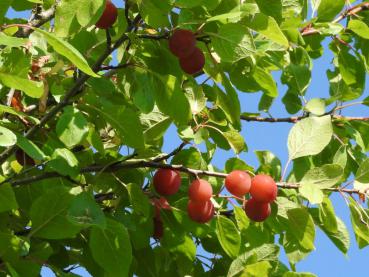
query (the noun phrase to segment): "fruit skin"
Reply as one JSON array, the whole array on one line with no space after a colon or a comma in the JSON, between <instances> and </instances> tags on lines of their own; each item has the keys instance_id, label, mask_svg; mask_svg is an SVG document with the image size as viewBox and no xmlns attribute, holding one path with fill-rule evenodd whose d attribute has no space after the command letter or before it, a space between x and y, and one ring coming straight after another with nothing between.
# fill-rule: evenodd
<instances>
[{"instance_id":1,"label":"fruit skin","mask_svg":"<svg viewBox=\"0 0 369 277\"><path fill-rule=\"evenodd\" d=\"M169 48L172 53L176 56L180 58L184 58L190 56L195 49L196 41L195 35L190 31L188 30L180 29L176 29L172 35L169 39Z\"/></svg>"},{"instance_id":2,"label":"fruit skin","mask_svg":"<svg viewBox=\"0 0 369 277\"><path fill-rule=\"evenodd\" d=\"M175 194L179 189L181 182L181 178L179 172L171 169L159 169L155 174L153 180L153 184L155 188L156 191L161 195L166 196Z\"/></svg>"},{"instance_id":3,"label":"fruit skin","mask_svg":"<svg viewBox=\"0 0 369 277\"><path fill-rule=\"evenodd\" d=\"M187 209L188 214L191 219L192 220L199 223L206 223L210 221L213 217L214 215L214 207L213 203L209 200L205 202L194 202L196 201L189 200L188 204Z\"/></svg>"},{"instance_id":4,"label":"fruit skin","mask_svg":"<svg viewBox=\"0 0 369 277\"><path fill-rule=\"evenodd\" d=\"M234 170L226 177L225 182L225 186L230 193L236 196L241 197L248 193L250 191L251 185L251 178L249 174L243 171L239 170Z\"/></svg>"},{"instance_id":5,"label":"fruit skin","mask_svg":"<svg viewBox=\"0 0 369 277\"><path fill-rule=\"evenodd\" d=\"M189 195L189 197L192 201L199 202L205 202L209 200L212 196L213 192L212 187L206 180L200 179L195 179L191 184L188 191Z\"/></svg>"},{"instance_id":6,"label":"fruit skin","mask_svg":"<svg viewBox=\"0 0 369 277\"><path fill-rule=\"evenodd\" d=\"M277 186L274 180L270 176L261 174L262 175L257 175L252 179L250 193L252 197L253 198L257 201L260 202L264 202L268 203L272 202L276 199L277 193Z\"/></svg>"},{"instance_id":7,"label":"fruit skin","mask_svg":"<svg viewBox=\"0 0 369 277\"><path fill-rule=\"evenodd\" d=\"M205 57L203 53L200 49L196 47L194 51L189 56L185 57L179 59L180 65L183 71L191 75L196 73L202 70L205 64Z\"/></svg>"},{"instance_id":8,"label":"fruit skin","mask_svg":"<svg viewBox=\"0 0 369 277\"><path fill-rule=\"evenodd\" d=\"M252 220L257 222L261 222L267 219L271 213L271 208L269 203L259 202L258 203L255 199L251 198L252 199L248 200L244 208L247 216Z\"/></svg>"},{"instance_id":9,"label":"fruit skin","mask_svg":"<svg viewBox=\"0 0 369 277\"><path fill-rule=\"evenodd\" d=\"M98 28L103 29L107 29L111 27L116 21L118 15L118 11L114 4L109 0L107 0L106 3L106 5L102 15L98 21L95 25Z\"/></svg>"},{"instance_id":10,"label":"fruit skin","mask_svg":"<svg viewBox=\"0 0 369 277\"><path fill-rule=\"evenodd\" d=\"M35 165L35 161L28 155L22 150L20 149L18 149L15 154L17 162L21 165L23 166L27 165L29 166L33 166Z\"/></svg>"}]
</instances>

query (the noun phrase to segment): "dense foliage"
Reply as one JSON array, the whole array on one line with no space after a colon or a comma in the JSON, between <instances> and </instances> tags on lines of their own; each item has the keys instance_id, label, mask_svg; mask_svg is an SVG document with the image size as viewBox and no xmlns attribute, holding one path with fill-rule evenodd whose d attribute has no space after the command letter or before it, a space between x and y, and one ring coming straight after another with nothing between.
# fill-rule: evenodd
<instances>
[{"instance_id":1,"label":"dense foliage","mask_svg":"<svg viewBox=\"0 0 369 277\"><path fill-rule=\"evenodd\" d=\"M73 269L80 265L93 276L285 276L316 276L311 273L295 273L295 265L313 251L316 228L320 228L343 254L347 253L350 243L348 228L353 228L359 249L369 245L369 212L366 199L369 191L369 117L346 117L340 112L351 105L368 105L369 101L363 97L366 75L369 70L369 2L338 0L131 0L110 2L103 0L0 0L0 164L0 276L39 276L42 266L49 267L58 276L74 276ZM240 152L251 151L241 135L241 120L260 122L291 122L288 140L288 163L282 167L280 160L271 151L255 151L260 165L248 165L237 156ZM334 57L326 73L330 86L329 97L306 100L305 95L312 78L313 61L325 55ZM351 226L346 226L336 213L329 196L340 192L351 213ZM162 151L164 136L170 126L175 126L178 136L183 142L167 154ZM224 170L211 165L218 148L234 152L234 157L226 161ZM275 98L282 94L286 118L272 118L268 112ZM240 103L239 93L262 93L259 106L250 108ZM286 92L278 91L275 72L281 73L280 82L289 87ZM9 18L10 10L25 12L30 18ZM290 264L282 263L279 252L283 249ZM323 41L329 43L329 48L323 48ZM279 187L276 199L275 181ZM360 98L364 101L348 102Z\"/></svg>"}]
</instances>

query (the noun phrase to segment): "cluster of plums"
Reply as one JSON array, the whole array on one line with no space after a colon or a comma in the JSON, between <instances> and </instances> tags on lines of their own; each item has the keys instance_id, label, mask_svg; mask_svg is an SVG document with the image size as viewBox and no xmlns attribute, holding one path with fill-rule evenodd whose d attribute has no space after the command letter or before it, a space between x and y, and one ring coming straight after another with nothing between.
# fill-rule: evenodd
<instances>
[{"instance_id":1,"label":"cluster of plums","mask_svg":"<svg viewBox=\"0 0 369 277\"><path fill-rule=\"evenodd\" d=\"M245 202L244 209L247 216L252 220L258 222L264 221L271 213L270 203L276 199L277 193L277 186L275 182L270 176L261 174L251 178L249 174L240 170L236 170L228 174L225 180L225 186L230 193L239 199L243 199L244 196L249 193L251 197ZM211 220L214 215L214 206L211 200L213 193L212 187L206 180L200 179L195 179L190 185L188 191L189 200L187 207L188 216L194 221L200 223L205 223ZM154 174L153 183L156 192L162 196L159 200L154 200L156 211L154 219L154 237L160 238L163 230L162 223L160 219L160 209L170 209L170 205L164 197L172 195L178 192L181 184L181 177L178 171L170 169L160 169Z\"/></svg>"},{"instance_id":2,"label":"cluster of plums","mask_svg":"<svg viewBox=\"0 0 369 277\"><path fill-rule=\"evenodd\" d=\"M179 62L182 70L188 74L194 74L200 72L203 68L205 64L205 57L201 49L196 46L196 38L194 33L189 30L181 29L177 29L172 34L169 39L169 49L175 56L179 58Z\"/></svg>"}]
</instances>

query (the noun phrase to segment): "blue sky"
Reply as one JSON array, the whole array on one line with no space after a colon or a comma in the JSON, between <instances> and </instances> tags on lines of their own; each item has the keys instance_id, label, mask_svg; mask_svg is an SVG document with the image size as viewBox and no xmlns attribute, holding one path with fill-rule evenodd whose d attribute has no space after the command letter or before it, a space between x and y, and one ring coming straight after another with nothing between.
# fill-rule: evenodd
<instances>
[{"instance_id":1,"label":"blue sky","mask_svg":"<svg viewBox=\"0 0 369 277\"><path fill-rule=\"evenodd\" d=\"M331 196L337 214L345 223L350 231L351 241L351 245L347 256L344 256L318 227L315 241L316 249L304 260L297 264L297 270L311 272L316 274L321 277L330 277L363 276L364 267L369 256L369 248L358 250L351 226L348 208L340 195L336 193ZM288 158L287 145L286 145L288 133L293 124L287 123L261 123L243 122L242 134L248 144L249 152L240 155L247 163L255 167L259 166L254 151L257 150L270 150L279 157L283 166ZM329 86L325 71L331 67L332 56L325 46L325 53L322 58L314 61L314 65L312 78L312 82L306 95L307 100L317 97L329 97ZM280 95L276 100L273 105L270 112L275 117L284 117L288 116L281 99L287 88L279 82L279 74L275 74L276 80L278 84ZM240 93L240 99L242 107L242 111L253 112L257 112L257 108L261 93L252 94ZM169 152L180 143L174 127L171 127L167 133L164 146L163 151ZM235 155L232 151L227 151L218 150L214 159L214 163L218 168L223 168L226 161ZM369 116L369 108L362 106L354 106L343 111L343 115L358 116ZM45 277L55 276L49 269L44 268L41 275ZM85 276L91 276L80 268L73 272ZM27 15L24 13L15 13L11 11L8 16L17 17ZM367 87L362 98L368 96L369 89ZM121 7L122 1L115 0L116 5ZM288 264L286 257L282 254L282 260ZM324 41L327 44L329 40Z\"/></svg>"}]
</instances>

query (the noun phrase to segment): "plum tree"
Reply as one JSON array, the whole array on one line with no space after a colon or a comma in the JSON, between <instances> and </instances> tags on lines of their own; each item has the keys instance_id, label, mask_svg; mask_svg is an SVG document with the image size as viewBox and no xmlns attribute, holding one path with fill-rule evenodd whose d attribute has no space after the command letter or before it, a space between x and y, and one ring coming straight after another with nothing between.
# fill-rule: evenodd
<instances>
[{"instance_id":1,"label":"plum tree","mask_svg":"<svg viewBox=\"0 0 369 277\"><path fill-rule=\"evenodd\" d=\"M100 29L107 29L111 27L116 22L118 15L118 11L115 5L109 0L107 0L105 8L101 16L97 22L96 22L95 26Z\"/></svg>"},{"instance_id":2,"label":"plum tree","mask_svg":"<svg viewBox=\"0 0 369 277\"><path fill-rule=\"evenodd\" d=\"M228 174L228 175L225 180L225 186L230 193L236 196L241 197L248 193L250 191L251 183L251 178L249 174L243 171L239 170L235 170Z\"/></svg>"},{"instance_id":3,"label":"plum tree","mask_svg":"<svg viewBox=\"0 0 369 277\"><path fill-rule=\"evenodd\" d=\"M250 219L254 221L259 222L263 221L268 218L271 213L271 208L269 203L261 202L256 201L253 197L246 202L244 209L246 213L246 214Z\"/></svg>"},{"instance_id":4,"label":"plum tree","mask_svg":"<svg viewBox=\"0 0 369 277\"><path fill-rule=\"evenodd\" d=\"M192 31L183 29L176 29L170 37L168 41L169 43L169 48L172 53L179 58L183 58L187 57L191 55L195 49L196 44L196 40L195 36Z\"/></svg>"},{"instance_id":5,"label":"plum tree","mask_svg":"<svg viewBox=\"0 0 369 277\"><path fill-rule=\"evenodd\" d=\"M160 194L164 196L172 195L176 193L177 193L181 184L181 178L179 172L175 170L167 169L159 169L155 174L153 178L153 184L155 188L156 191Z\"/></svg>"},{"instance_id":6,"label":"plum tree","mask_svg":"<svg viewBox=\"0 0 369 277\"><path fill-rule=\"evenodd\" d=\"M180 65L183 71L191 75L197 73L202 70L205 64L205 57L203 53L200 48L195 47L195 48L191 54L187 56L179 58Z\"/></svg>"},{"instance_id":7,"label":"plum tree","mask_svg":"<svg viewBox=\"0 0 369 277\"><path fill-rule=\"evenodd\" d=\"M190 200L194 201L195 202L207 202L211 197L213 192L212 187L208 181L201 179L195 179L191 184L188 191Z\"/></svg>"},{"instance_id":8,"label":"plum tree","mask_svg":"<svg viewBox=\"0 0 369 277\"><path fill-rule=\"evenodd\" d=\"M259 174L261 175L257 175L252 179L251 184L250 193L253 198L257 201L260 202L264 202L268 203L272 202L276 199L277 193L277 186L274 180L270 176L263 174Z\"/></svg>"},{"instance_id":9,"label":"plum tree","mask_svg":"<svg viewBox=\"0 0 369 277\"><path fill-rule=\"evenodd\" d=\"M200 223L206 223L210 221L213 218L214 214L214 207L213 203L209 200L205 202L198 202L190 200L189 201L187 207L188 216L194 221Z\"/></svg>"}]
</instances>

